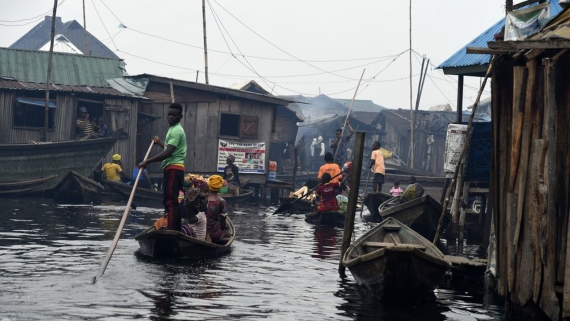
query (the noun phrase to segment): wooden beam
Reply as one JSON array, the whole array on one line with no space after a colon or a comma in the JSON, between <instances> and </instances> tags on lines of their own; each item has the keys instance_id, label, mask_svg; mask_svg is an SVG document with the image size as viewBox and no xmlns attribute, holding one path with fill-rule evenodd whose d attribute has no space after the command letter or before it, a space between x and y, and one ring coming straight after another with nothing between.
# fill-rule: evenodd
<instances>
[{"instance_id":1,"label":"wooden beam","mask_svg":"<svg viewBox=\"0 0 570 321\"><path fill-rule=\"evenodd\" d=\"M512 10L516 10L528 5L538 2L540 1L536 0L528 0L526 1L525 1L512 5Z\"/></svg>"},{"instance_id":2,"label":"wooden beam","mask_svg":"<svg viewBox=\"0 0 570 321\"><path fill-rule=\"evenodd\" d=\"M533 60L538 57L538 56L544 52L544 49L533 49L524 54L526 60L529 61Z\"/></svg>"},{"instance_id":3,"label":"wooden beam","mask_svg":"<svg viewBox=\"0 0 570 321\"><path fill-rule=\"evenodd\" d=\"M557 39L555 40L552 39L548 40L537 40L515 41L492 41L488 42L488 46L490 49L505 50L544 49L565 49L570 48L570 40Z\"/></svg>"},{"instance_id":4,"label":"wooden beam","mask_svg":"<svg viewBox=\"0 0 570 321\"><path fill-rule=\"evenodd\" d=\"M511 54L517 52L514 50L492 49L485 47L467 47L466 49L466 53L469 54L493 54L502 55Z\"/></svg>"}]
</instances>

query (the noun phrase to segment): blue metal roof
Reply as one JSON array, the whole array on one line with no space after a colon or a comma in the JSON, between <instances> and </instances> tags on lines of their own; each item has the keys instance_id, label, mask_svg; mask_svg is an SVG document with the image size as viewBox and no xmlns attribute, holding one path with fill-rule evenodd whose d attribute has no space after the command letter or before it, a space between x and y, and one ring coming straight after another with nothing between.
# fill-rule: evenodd
<instances>
[{"instance_id":1,"label":"blue metal roof","mask_svg":"<svg viewBox=\"0 0 570 321\"><path fill-rule=\"evenodd\" d=\"M436 69L441 69L461 67L478 66L485 65L489 63L491 55L481 54L466 54L466 47L481 47L488 48L487 42L494 40L494 35L500 32L503 28L505 24L505 18L503 18L467 44L438 66ZM563 10L561 6L559 5L557 0L549 0L550 4L550 14L552 18ZM528 6L529 7L536 5L539 2Z\"/></svg>"}]
</instances>

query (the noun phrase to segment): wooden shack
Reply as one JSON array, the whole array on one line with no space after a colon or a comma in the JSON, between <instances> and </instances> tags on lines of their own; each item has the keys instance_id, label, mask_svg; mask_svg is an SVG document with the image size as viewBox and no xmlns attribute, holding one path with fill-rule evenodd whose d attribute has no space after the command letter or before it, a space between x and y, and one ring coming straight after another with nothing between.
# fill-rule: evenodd
<instances>
[{"instance_id":1,"label":"wooden shack","mask_svg":"<svg viewBox=\"0 0 570 321\"><path fill-rule=\"evenodd\" d=\"M455 114L452 112L438 111L427 111L421 110L416 112L416 121L414 139L415 143L414 153L415 153L413 169L432 173L442 175L444 174L444 161L447 130L447 125L455 121ZM410 140L410 111L401 109L386 109L381 111L372 123L380 132L381 142L382 146L392 151L407 165L409 160Z\"/></svg>"},{"instance_id":2,"label":"wooden shack","mask_svg":"<svg viewBox=\"0 0 570 321\"><path fill-rule=\"evenodd\" d=\"M538 33L522 41L496 41L488 43L489 48L468 48L468 53L496 54L492 72L493 155L491 185L497 249L496 273L499 294L506 298L506 314L516 318L532 320L558 320L570 318L570 230L569 226L570 196L570 84L570 38L567 32L570 27L570 11L566 9L551 21Z\"/></svg>"},{"instance_id":3,"label":"wooden shack","mask_svg":"<svg viewBox=\"0 0 570 321\"><path fill-rule=\"evenodd\" d=\"M278 106L286 106L289 101L268 95L258 94L250 92L146 74L130 77L137 80L145 79L149 80L143 94L153 101L141 103L141 112L161 118L161 120L153 122L147 125L147 129L141 131L140 140L150 142L152 136L165 137L169 126L166 120L168 107L171 103L172 95L175 101L183 105L184 111L181 123L187 135L188 152L185 164L185 172L204 174L214 174L219 172L218 146L220 140L231 143L253 144L258 143L265 143L265 155L263 164L258 164L259 174L244 173L240 174L240 179L250 178L252 184L265 184L267 170L271 148L270 143L275 135L276 127L276 115ZM151 177L159 179L163 177L158 163L149 167ZM143 156L148 146L143 147L137 151L139 156ZM160 151L156 147L152 154L156 154Z\"/></svg>"},{"instance_id":4,"label":"wooden shack","mask_svg":"<svg viewBox=\"0 0 570 321\"><path fill-rule=\"evenodd\" d=\"M47 137L47 141L75 140L77 111L80 106L86 107L91 117L103 118L111 131L121 128L125 131L106 158L110 161L110 155L117 153L123 155L123 164L129 168L135 164L135 154L138 105L143 98L120 92L110 86L106 79L122 77L124 72L123 60L53 52L52 81L50 88L50 99ZM0 48L0 108L2 116L0 120L0 143L26 143L30 141L40 141L44 125L45 88L48 52Z\"/></svg>"}]
</instances>

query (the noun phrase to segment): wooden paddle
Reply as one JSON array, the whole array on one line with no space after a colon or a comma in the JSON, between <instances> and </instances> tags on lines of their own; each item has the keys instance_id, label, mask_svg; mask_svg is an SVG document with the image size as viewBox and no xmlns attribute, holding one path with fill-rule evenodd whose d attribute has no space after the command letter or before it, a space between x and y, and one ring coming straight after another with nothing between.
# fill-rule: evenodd
<instances>
[{"instance_id":1,"label":"wooden paddle","mask_svg":"<svg viewBox=\"0 0 570 321\"><path fill-rule=\"evenodd\" d=\"M363 211L365 204L364 204L366 197L368 193L368 187L370 175L371 169L369 169L367 176L367 178L365 188L365 192L362 201L361 209L360 214L360 218L362 218Z\"/></svg>"},{"instance_id":2,"label":"wooden paddle","mask_svg":"<svg viewBox=\"0 0 570 321\"><path fill-rule=\"evenodd\" d=\"M291 205L300 200L308 196L320 186L323 184L319 183L316 187L308 191L307 193L293 201L282 204L279 207L273 214L273 215L289 211ZM345 171L341 171L340 173L330 178L332 179L337 177L343 173Z\"/></svg>"},{"instance_id":3,"label":"wooden paddle","mask_svg":"<svg viewBox=\"0 0 570 321\"><path fill-rule=\"evenodd\" d=\"M109 262L118 242L127 217L130 209L131 204L133 201L136 189L142 172L143 172L144 168L139 168L139 171L134 182L132 191L129 198L122 217L111 246L108 251L106 256L102 263L98 273L93 279L92 283L95 284L98 280L103 274ZM145 161L147 159L154 144L154 140L153 139L150 145L144 158Z\"/></svg>"}]
</instances>

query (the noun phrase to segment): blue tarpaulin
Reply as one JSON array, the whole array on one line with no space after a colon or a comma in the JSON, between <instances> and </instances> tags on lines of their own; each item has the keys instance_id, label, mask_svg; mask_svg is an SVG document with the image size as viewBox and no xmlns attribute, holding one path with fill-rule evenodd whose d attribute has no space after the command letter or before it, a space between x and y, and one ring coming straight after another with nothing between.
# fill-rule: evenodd
<instances>
[{"instance_id":1,"label":"blue tarpaulin","mask_svg":"<svg viewBox=\"0 0 570 321\"><path fill-rule=\"evenodd\" d=\"M465 180L470 181L489 181L490 177L492 146L492 131L491 122L473 122L472 124L473 128L472 133L470 147Z\"/></svg>"},{"instance_id":2,"label":"blue tarpaulin","mask_svg":"<svg viewBox=\"0 0 570 321\"><path fill-rule=\"evenodd\" d=\"M36 100L21 98L17 98L17 102L25 104L37 106L41 107L45 107L45 100ZM55 103L50 101L49 104L49 108L56 108L56 104Z\"/></svg>"}]
</instances>

